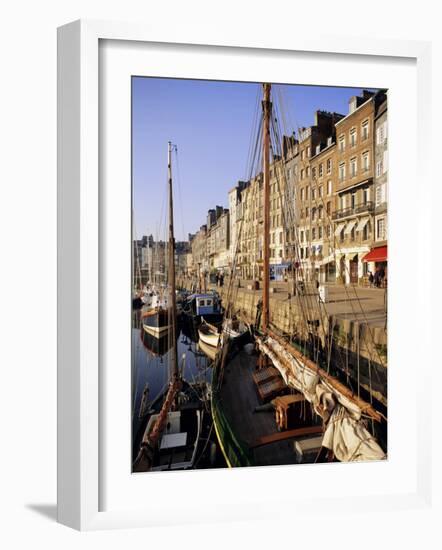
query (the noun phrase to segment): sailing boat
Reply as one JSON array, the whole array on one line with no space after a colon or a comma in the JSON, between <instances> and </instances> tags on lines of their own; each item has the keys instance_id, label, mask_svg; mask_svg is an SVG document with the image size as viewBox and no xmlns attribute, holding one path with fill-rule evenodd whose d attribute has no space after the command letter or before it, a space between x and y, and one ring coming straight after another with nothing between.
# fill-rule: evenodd
<instances>
[{"instance_id":1,"label":"sailing boat","mask_svg":"<svg viewBox=\"0 0 442 550\"><path fill-rule=\"evenodd\" d=\"M168 390L159 413L151 416L146 427L141 443L139 452L134 462L133 468L134 472L185 469L191 468L194 464L201 430L202 420L201 410L191 402L187 404L183 392L184 386L182 374L178 366L177 353L176 285L175 280L175 250L171 161L172 145L169 141L168 146L168 178L169 200L169 253L168 262L170 293L170 337L172 344L170 352L171 371ZM166 308L158 309L156 318L159 328L163 328L163 317L159 315L160 310L167 312Z\"/></svg>"},{"instance_id":2,"label":"sailing boat","mask_svg":"<svg viewBox=\"0 0 442 550\"><path fill-rule=\"evenodd\" d=\"M295 347L270 328L269 306L270 246L270 127L272 118L271 85L267 83L263 85L263 124L262 143L264 211L263 275L264 283L259 325L255 326L254 336L256 353L243 350L232 357L228 345L225 345L214 368L212 388L212 415L218 440L228 466L278 465L306 462L376 460L384 459L386 455L376 440L367 430L363 417L379 423L382 419L382 415Z\"/></svg>"}]
</instances>

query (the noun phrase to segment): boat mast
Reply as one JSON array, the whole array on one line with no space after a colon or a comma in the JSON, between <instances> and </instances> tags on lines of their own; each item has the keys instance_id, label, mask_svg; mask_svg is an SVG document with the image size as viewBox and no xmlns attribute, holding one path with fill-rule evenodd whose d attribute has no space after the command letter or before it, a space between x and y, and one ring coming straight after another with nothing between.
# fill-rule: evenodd
<instances>
[{"instance_id":1,"label":"boat mast","mask_svg":"<svg viewBox=\"0 0 442 550\"><path fill-rule=\"evenodd\" d=\"M264 332L268 329L269 321L269 286L270 270L269 271L270 242L270 168L269 164L270 160L270 124L271 104L270 97L271 85L268 83L263 83L263 99L262 103L263 113L263 176L264 198L264 230L263 279L263 293L262 316L262 328Z\"/></svg>"},{"instance_id":2,"label":"boat mast","mask_svg":"<svg viewBox=\"0 0 442 550\"><path fill-rule=\"evenodd\" d=\"M173 381L176 381L179 377L179 372L177 359L176 316L176 303L175 260L175 243L174 232L173 209L172 167L171 162L172 144L169 140L168 145L168 175L169 197L169 255L168 262L169 266L168 271L168 275L170 288L171 302L169 311L171 316L171 330L172 346L171 351L172 373Z\"/></svg>"}]
</instances>

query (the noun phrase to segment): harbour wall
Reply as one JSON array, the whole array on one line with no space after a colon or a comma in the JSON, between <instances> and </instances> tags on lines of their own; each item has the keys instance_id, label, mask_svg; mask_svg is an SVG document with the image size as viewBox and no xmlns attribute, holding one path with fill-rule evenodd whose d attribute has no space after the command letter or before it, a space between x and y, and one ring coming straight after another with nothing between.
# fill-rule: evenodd
<instances>
[{"instance_id":1,"label":"harbour wall","mask_svg":"<svg viewBox=\"0 0 442 550\"><path fill-rule=\"evenodd\" d=\"M328 348L327 343L333 338L332 355L327 360L342 371L347 378L355 383L355 387L360 385L367 393L386 406L387 402L387 331L384 325L370 323L363 319L352 319L330 313L325 305L318 304L317 292L299 297L289 297L288 293L271 287L269 302L270 322L277 330L300 342L320 341L324 349ZM222 298L223 305L233 304L232 312L249 323L255 323L258 304L261 299L261 292L251 290L251 288L239 288L229 289L228 285L217 287L213 285L206 290L216 290ZM191 289L190 281L183 280L179 282L182 288Z\"/></svg>"}]
</instances>

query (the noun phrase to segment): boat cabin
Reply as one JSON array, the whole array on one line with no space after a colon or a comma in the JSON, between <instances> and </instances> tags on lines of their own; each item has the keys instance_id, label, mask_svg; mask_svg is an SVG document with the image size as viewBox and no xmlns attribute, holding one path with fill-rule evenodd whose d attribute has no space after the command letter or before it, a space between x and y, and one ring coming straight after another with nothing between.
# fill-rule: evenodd
<instances>
[{"instance_id":1,"label":"boat cabin","mask_svg":"<svg viewBox=\"0 0 442 550\"><path fill-rule=\"evenodd\" d=\"M210 293L205 294L194 294L188 297L186 311L195 316L208 317L221 314L221 302L219 298L216 294Z\"/></svg>"}]
</instances>

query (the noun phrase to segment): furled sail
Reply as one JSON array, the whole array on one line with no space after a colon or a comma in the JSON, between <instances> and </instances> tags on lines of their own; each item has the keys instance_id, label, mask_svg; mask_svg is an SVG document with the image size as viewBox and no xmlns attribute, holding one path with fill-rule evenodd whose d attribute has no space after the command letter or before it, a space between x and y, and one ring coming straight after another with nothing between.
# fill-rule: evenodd
<instances>
[{"instance_id":1,"label":"furled sail","mask_svg":"<svg viewBox=\"0 0 442 550\"><path fill-rule=\"evenodd\" d=\"M319 371L312 369L309 365L290 354L277 340L269 336L265 338L258 337L256 340L259 350L269 358L277 369L288 386L302 393L312 405L314 410L324 421L325 429L322 446L332 450L336 458L341 461L357 461L386 459L386 455L375 439L366 429L362 420L363 411L354 400L350 399L321 376Z\"/></svg>"}]
</instances>

